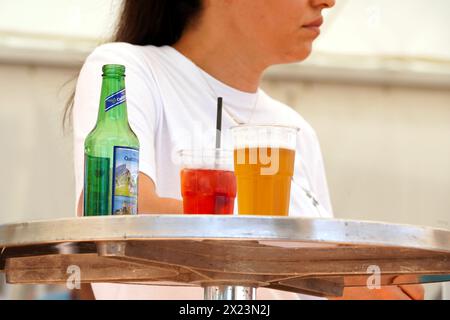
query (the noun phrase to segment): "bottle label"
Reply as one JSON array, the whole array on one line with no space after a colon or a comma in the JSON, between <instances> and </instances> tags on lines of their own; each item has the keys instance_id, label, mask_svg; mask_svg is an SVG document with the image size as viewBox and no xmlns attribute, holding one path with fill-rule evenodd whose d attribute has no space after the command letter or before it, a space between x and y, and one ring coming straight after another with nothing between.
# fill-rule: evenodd
<instances>
[{"instance_id":1,"label":"bottle label","mask_svg":"<svg viewBox=\"0 0 450 320\"><path fill-rule=\"evenodd\" d=\"M105 99L105 110L106 112L123 103L126 101L126 93L125 89L122 90L113 94L109 96Z\"/></svg>"},{"instance_id":2,"label":"bottle label","mask_svg":"<svg viewBox=\"0 0 450 320\"><path fill-rule=\"evenodd\" d=\"M139 164L139 151L136 149L124 147L114 147L113 176L112 201L112 215L137 215L138 186Z\"/></svg>"},{"instance_id":3,"label":"bottle label","mask_svg":"<svg viewBox=\"0 0 450 320\"><path fill-rule=\"evenodd\" d=\"M85 176L84 211L84 216L108 215L110 214L108 209L110 189L109 185L110 183L110 159L108 158L96 157L85 155Z\"/></svg>"}]
</instances>

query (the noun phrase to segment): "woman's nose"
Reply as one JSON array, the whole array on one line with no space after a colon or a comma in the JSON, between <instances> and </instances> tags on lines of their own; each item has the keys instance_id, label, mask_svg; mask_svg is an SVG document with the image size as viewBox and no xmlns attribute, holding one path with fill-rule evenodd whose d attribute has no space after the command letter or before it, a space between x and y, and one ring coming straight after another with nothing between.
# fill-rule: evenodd
<instances>
[{"instance_id":1,"label":"woman's nose","mask_svg":"<svg viewBox=\"0 0 450 320\"><path fill-rule=\"evenodd\" d=\"M312 0L312 5L315 7L321 7L323 9L327 8L331 8L335 6L336 0Z\"/></svg>"}]
</instances>

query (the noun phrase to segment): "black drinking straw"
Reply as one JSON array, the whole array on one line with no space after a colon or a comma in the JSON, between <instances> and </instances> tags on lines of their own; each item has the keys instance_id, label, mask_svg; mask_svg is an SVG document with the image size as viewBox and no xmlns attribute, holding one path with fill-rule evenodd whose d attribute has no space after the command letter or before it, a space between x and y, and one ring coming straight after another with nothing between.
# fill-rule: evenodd
<instances>
[{"instance_id":1,"label":"black drinking straw","mask_svg":"<svg viewBox=\"0 0 450 320\"><path fill-rule=\"evenodd\" d=\"M216 134L216 149L220 149L221 145L221 141L222 121L222 116L223 102L223 98L221 97L218 98L217 107L217 115Z\"/></svg>"}]
</instances>

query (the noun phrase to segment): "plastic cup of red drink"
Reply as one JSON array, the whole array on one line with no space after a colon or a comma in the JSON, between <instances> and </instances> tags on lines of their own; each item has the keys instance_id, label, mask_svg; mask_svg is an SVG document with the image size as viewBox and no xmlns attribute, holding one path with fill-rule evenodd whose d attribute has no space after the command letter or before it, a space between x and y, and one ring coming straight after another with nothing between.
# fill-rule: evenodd
<instances>
[{"instance_id":1,"label":"plastic cup of red drink","mask_svg":"<svg viewBox=\"0 0 450 320\"><path fill-rule=\"evenodd\" d=\"M236 180L233 168L233 151L218 149L207 149L205 150L182 150L180 153L182 167L180 175L181 177L181 191L183 199L184 214L205 214L232 215L234 212L234 206L236 195Z\"/></svg>"}]
</instances>

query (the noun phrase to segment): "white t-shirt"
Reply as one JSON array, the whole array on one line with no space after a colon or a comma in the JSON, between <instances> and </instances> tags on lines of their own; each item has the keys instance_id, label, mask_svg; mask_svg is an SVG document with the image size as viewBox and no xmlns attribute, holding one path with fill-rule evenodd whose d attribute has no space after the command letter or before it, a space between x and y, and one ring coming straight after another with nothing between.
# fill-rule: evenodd
<instances>
[{"instance_id":1,"label":"white t-shirt","mask_svg":"<svg viewBox=\"0 0 450 320\"><path fill-rule=\"evenodd\" d=\"M313 129L299 114L289 107L273 99L260 89L255 94L239 91L217 80L199 68L190 60L172 47L136 46L124 43L110 43L98 47L87 59L80 73L76 90L73 116L74 132L74 150L76 189L76 199L79 199L83 186L84 140L96 124L102 80L102 65L107 64L122 64L126 66L126 86L129 123L140 141L140 159L139 170L153 179L159 196L181 200L179 166L177 159L177 152L183 149L214 148L215 144L216 105L218 96L224 97L225 110L223 117L223 148L232 149L231 135L228 129L240 122L246 122L250 119L253 124L271 124L293 126L300 128L297 139L295 172L291 188L290 216L303 217L332 217L332 211L320 148L317 137ZM202 299L202 290L198 288L179 288L102 284L93 286L97 298L141 299ZM258 294L259 298L287 299L298 298L298 295L271 290L259 289Z\"/></svg>"}]
</instances>

